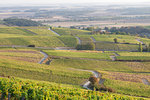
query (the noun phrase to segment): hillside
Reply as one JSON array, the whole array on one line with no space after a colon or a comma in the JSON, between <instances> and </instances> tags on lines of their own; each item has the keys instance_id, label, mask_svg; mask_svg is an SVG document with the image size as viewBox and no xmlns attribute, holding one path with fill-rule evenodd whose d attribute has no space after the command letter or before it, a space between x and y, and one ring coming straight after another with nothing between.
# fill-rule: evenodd
<instances>
[{"instance_id":1,"label":"hillside","mask_svg":"<svg viewBox=\"0 0 150 100\"><path fill-rule=\"evenodd\" d=\"M57 100L65 99L66 100L71 99L87 100L100 99L104 100L108 99L116 100L114 99L123 100L142 100L149 99L150 89L149 85L150 79L150 56L149 47L149 43L150 39L141 37L128 35L102 34L92 35L89 31L77 29L63 28L53 28L53 30L50 29L49 26L32 26L24 27L0 26L0 84L3 88L0 88L0 95L7 97L10 92L12 98L17 99L23 98L30 99L37 99L42 98L42 100L54 98ZM95 46L95 50L76 50L76 45L85 45L89 43L93 43ZM88 80L93 76L98 79L98 82L92 86L92 82ZM140 45L145 52L139 52ZM33 47L29 47L30 45L34 45Z\"/></svg>"}]
</instances>

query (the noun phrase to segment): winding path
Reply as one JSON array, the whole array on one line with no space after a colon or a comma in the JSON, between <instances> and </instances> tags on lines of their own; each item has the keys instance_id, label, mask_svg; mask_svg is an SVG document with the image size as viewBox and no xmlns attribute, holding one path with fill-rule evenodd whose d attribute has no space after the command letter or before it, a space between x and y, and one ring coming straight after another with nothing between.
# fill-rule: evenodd
<instances>
[{"instance_id":1,"label":"winding path","mask_svg":"<svg viewBox=\"0 0 150 100\"><path fill-rule=\"evenodd\" d=\"M113 60L111 61L115 61L117 56L121 56L120 55L116 53L112 53L115 54L109 57Z\"/></svg>"},{"instance_id":2,"label":"winding path","mask_svg":"<svg viewBox=\"0 0 150 100\"><path fill-rule=\"evenodd\" d=\"M60 34L58 34L58 33L54 31L49 28L48 30L52 31L52 32L58 36L60 36Z\"/></svg>"},{"instance_id":3,"label":"winding path","mask_svg":"<svg viewBox=\"0 0 150 100\"><path fill-rule=\"evenodd\" d=\"M150 85L150 83L147 79L143 78L142 81L145 85Z\"/></svg>"},{"instance_id":4,"label":"winding path","mask_svg":"<svg viewBox=\"0 0 150 100\"><path fill-rule=\"evenodd\" d=\"M85 71L90 72L95 76L93 77L99 78L100 78L100 79L99 84L103 84L105 80L106 79L102 79L101 77L102 77L101 73L97 72L98 71L88 70L79 69L69 68L72 70ZM88 82L84 83L83 87L87 89L91 90L89 87L89 86L91 82L90 81L86 81Z\"/></svg>"},{"instance_id":5,"label":"winding path","mask_svg":"<svg viewBox=\"0 0 150 100\"><path fill-rule=\"evenodd\" d=\"M138 37L137 39L136 39L139 43L144 44Z\"/></svg>"},{"instance_id":6,"label":"winding path","mask_svg":"<svg viewBox=\"0 0 150 100\"><path fill-rule=\"evenodd\" d=\"M45 52L41 51L39 52L44 55L44 58L43 58L37 63L42 64L48 57L48 56Z\"/></svg>"},{"instance_id":7,"label":"winding path","mask_svg":"<svg viewBox=\"0 0 150 100\"><path fill-rule=\"evenodd\" d=\"M78 40L78 44L81 44L81 42L80 38L76 36L75 38Z\"/></svg>"},{"instance_id":8,"label":"winding path","mask_svg":"<svg viewBox=\"0 0 150 100\"><path fill-rule=\"evenodd\" d=\"M91 37L91 38L95 44L96 41L97 42L94 37Z\"/></svg>"}]
</instances>

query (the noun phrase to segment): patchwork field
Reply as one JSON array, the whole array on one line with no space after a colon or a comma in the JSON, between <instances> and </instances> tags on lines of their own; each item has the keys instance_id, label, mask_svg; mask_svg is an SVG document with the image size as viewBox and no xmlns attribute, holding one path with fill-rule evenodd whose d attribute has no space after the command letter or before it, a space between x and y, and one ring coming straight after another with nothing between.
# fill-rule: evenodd
<instances>
[{"instance_id":1,"label":"patchwork field","mask_svg":"<svg viewBox=\"0 0 150 100\"><path fill-rule=\"evenodd\" d=\"M41 95L41 97L37 96L33 98L40 98L42 97L47 98L48 95L50 98L54 98L58 100L61 98L66 99L90 99L88 100L103 98L104 100L107 99L133 100L138 98L130 97L126 95L150 98L150 88L143 79L150 81L150 56L150 52L137 52L139 47L139 43L140 41L148 44L150 40L146 38L142 38L134 36L124 35L91 35L89 31L75 29L63 28L53 28L54 31L60 34L60 36L56 36L56 34L49 30L47 26L39 27L6 27L2 26L4 27L0 27L0 45L11 45L9 46L18 45L23 46L34 45L37 47L43 47L39 49L31 48L0 48L0 84L8 89L12 88L9 83L9 82L15 86L16 86L18 92L12 92L20 98L25 95L22 90L20 93L20 86L25 86L25 87L29 85L30 89L27 89L26 91L34 90L33 94L37 95ZM98 92L84 89L80 87L86 83L90 76L93 76L92 71L99 72L104 80L103 85L107 87L112 89L114 93L110 94L103 91ZM66 47L75 49L78 44L80 39L81 44L94 43L97 51L79 50L44 50L44 47L48 47L61 49ZM0 88L0 96L4 92L8 94L8 90L5 91ZM28 98L32 98L31 95L25 92ZM114 43L114 38L117 38L118 43ZM45 58L42 64L38 63L44 58ZM42 54L39 50L40 50L47 54ZM40 91L48 91L43 93ZM79 40L75 37L79 37ZM112 59L113 56L115 60ZM41 81L46 81L42 83Z\"/></svg>"}]
</instances>

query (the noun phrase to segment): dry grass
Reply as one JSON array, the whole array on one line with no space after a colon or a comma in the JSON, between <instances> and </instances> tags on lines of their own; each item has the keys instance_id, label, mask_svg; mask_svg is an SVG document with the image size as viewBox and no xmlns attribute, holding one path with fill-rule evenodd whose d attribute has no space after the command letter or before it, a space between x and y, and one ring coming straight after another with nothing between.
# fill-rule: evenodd
<instances>
[{"instance_id":1,"label":"dry grass","mask_svg":"<svg viewBox=\"0 0 150 100\"><path fill-rule=\"evenodd\" d=\"M41 60L40 58L36 58L32 57L34 58L28 57L20 57L6 56L0 56L0 59L10 59L22 61L32 62L37 63Z\"/></svg>"},{"instance_id":2,"label":"dry grass","mask_svg":"<svg viewBox=\"0 0 150 100\"><path fill-rule=\"evenodd\" d=\"M27 49L1 49L0 52L0 58L3 59L11 59L15 60L24 61L38 63L40 61L43 56L39 51Z\"/></svg>"},{"instance_id":3,"label":"dry grass","mask_svg":"<svg viewBox=\"0 0 150 100\"><path fill-rule=\"evenodd\" d=\"M133 74L127 73L113 72L106 72L108 73L104 73L103 76L104 77L108 79L117 80L125 81L134 82L142 83L142 79L144 78L150 81L150 75L142 74Z\"/></svg>"},{"instance_id":4,"label":"dry grass","mask_svg":"<svg viewBox=\"0 0 150 100\"><path fill-rule=\"evenodd\" d=\"M94 53L103 53L103 51L95 51L83 50L58 50L60 51L64 52L62 51L69 52L81 52Z\"/></svg>"}]
</instances>

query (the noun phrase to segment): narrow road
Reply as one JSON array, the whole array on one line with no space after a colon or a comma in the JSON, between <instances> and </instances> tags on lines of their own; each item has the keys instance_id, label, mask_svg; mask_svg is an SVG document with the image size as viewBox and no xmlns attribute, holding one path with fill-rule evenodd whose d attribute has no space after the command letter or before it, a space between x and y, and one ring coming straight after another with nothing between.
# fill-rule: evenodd
<instances>
[{"instance_id":1,"label":"narrow road","mask_svg":"<svg viewBox=\"0 0 150 100\"><path fill-rule=\"evenodd\" d=\"M52 31L52 32L58 36L60 36L60 34L58 34L58 33L54 31L49 28L48 30Z\"/></svg>"},{"instance_id":2,"label":"narrow road","mask_svg":"<svg viewBox=\"0 0 150 100\"><path fill-rule=\"evenodd\" d=\"M72 70L84 71L91 72L94 76L95 77L100 79L99 84L103 84L105 80L105 79L100 78L102 77L102 74L96 71L91 70L87 70L79 69L69 68ZM84 83L83 87L87 89L91 90L89 87L89 86L91 82L90 81L86 81L88 82Z\"/></svg>"},{"instance_id":3,"label":"narrow road","mask_svg":"<svg viewBox=\"0 0 150 100\"><path fill-rule=\"evenodd\" d=\"M95 71L89 70L79 70L81 71L85 71L92 72L94 76L94 77L99 78L101 74ZM82 86L85 88L91 90L89 87L89 86L91 82L89 81L88 81ZM103 82L98 82L101 83Z\"/></svg>"},{"instance_id":4,"label":"narrow road","mask_svg":"<svg viewBox=\"0 0 150 100\"><path fill-rule=\"evenodd\" d=\"M94 37L91 37L91 38L95 44L96 41Z\"/></svg>"},{"instance_id":5,"label":"narrow road","mask_svg":"<svg viewBox=\"0 0 150 100\"><path fill-rule=\"evenodd\" d=\"M143 78L142 81L145 85L150 85L150 83L147 79Z\"/></svg>"},{"instance_id":6,"label":"narrow road","mask_svg":"<svg viewBox=\"0 0 150 100\"><path fill-rule=\"evenodd\" d=\"M45 52L41 51L39 52L44 55L44 58L41 59L41 61L39 61L39 64L42 64L44 61L45 60L49 57L48 56Z\"/></svg>"},{"instance_id":7,"label":"narrow road","mask_svg":"<svg viewBox=\"0 0 150 100\"><path fill-rule=\"evenodd\" d=\"M81 42L80 38L76 36L75 38L78 40L78 44L81 44Z\"/></svg>"},{"instance_id":8,"label":"narrow road","mask_svg":"<svg viewBox=\"0 0 150 100\"><path fill-rule=\"evenodd\" d=\"M136 39L139 43L144 44L139 38L137 39Z\"/></svg>"},{"instance_id":9,"label":"narrow road","mask_svg":"<svg viewBox=\"0 0 150 100\"><path fill-rule=\"evenodd\" d=\"M114 61L116 60L116 56L112 55L114 56L110 56L111 60Z\"/></svg>"},{"instance_id":10,"label":"narrow road","mask_svg":"<svg viewBox=\"0 0 150 100\"><path fill-rule=\"evenodd\" d=\"M112 53L115 54L109 57L113 60L111 61L115 61L117 56L121 56L120 55L116 53Z\"/></svg>"}]
</instances>

